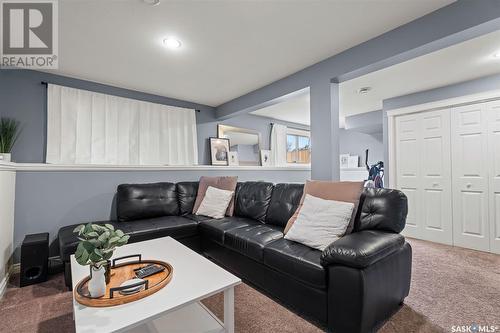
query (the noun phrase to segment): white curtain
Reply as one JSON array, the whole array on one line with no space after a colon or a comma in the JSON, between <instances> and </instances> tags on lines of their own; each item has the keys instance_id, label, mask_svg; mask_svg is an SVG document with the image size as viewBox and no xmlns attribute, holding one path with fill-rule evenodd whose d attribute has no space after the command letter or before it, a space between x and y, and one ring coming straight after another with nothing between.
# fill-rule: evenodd
<instances>
[{"instance_id":1,"label":"white curtain","mask_svg":"<svg viewBox=\"0 0 500 333\"><path fill-rule=\"evenodd\" d=\"M157 104L50 84L48 86L47 149L46 162L57 164L94 164L127 165L193 165L198 163L197 139L195 110Z\"/></svg>"},{"instance_id":2,"label":"white curtain","mask_svg":"<svg viewBox=\"0 0 500 333\"><path fill-rule=\"evenodd\" d=\"M272 163L276 166L287 166L287 127L283 125L277 124L273 124L271 132L271 145L270 143L271 151L271 159Z\"/></svg>"}]
</instances>

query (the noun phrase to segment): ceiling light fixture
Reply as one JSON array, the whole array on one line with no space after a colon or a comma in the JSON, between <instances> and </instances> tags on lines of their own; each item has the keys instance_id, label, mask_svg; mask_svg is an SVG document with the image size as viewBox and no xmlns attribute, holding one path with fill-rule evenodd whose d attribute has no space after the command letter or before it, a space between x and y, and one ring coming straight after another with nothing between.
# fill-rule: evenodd
<instances>
[{"instance_id":1,"label":"ceiling light fixture","mask_svg":"<svg viewBox=\"0 0 500 333\"><path fill-rule=\"evenodd\" d=\"M359 93L357 94L366 94L370 91L371 91L372 88L370 87L361 87L363 88L359 88L357 92Z\"/></svg>"},{"instance_id":2,"label":"ceiling light fixture","mask_svg":"<svg viewBox=\"0 0 500 333\"><path fill-rule=\"evenodd\" d=\"M493 57L498 59L499 57L500 59L500 52L497 52L493 54Z\"/></svg>"},{"instance_id":3,"label":"ceiling light fixture","mask_svg":"<svg viewBox=\"0 0 500 333\"><path fill-rule=\"evenodd\" d=\"M173 37L167 37L169 38L165 38L163 41L164 46L170 49L177 49L181 47L182 43L177 39Z\"/></svg>"},{"instance_id":4,"label":"ceiling light fixture","mask_svg":"<svg viewBox=\"0 0 500 333\"><path fill-rule=\"evenodd\" d=\"M143 2L147 4L152 6L156 6L156 5L160 4L160 0L143 0Z\"/></svg>"}]
</instances>

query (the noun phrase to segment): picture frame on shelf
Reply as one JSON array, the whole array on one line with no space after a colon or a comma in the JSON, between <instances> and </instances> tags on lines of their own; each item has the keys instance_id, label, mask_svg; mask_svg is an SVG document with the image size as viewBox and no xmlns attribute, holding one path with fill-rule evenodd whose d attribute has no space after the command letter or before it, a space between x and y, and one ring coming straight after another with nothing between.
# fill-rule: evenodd
<instances>
[{"instance_id":1,"label":"picture frame on shelf","mask_svg":"<svg viewBox=\"0 0 500 333\"><path fill-rule=\"evenodd\" d=\"M230 144L229 139L224 138L220 138L210 137L209 140L210 149L211 165L224 166L229 166L228 156Z\"/></svg>"},{"instance_id":2,"label":"picture frame on shelf","mask_svg":"<svg viewBox=\"0 0 500 333\"><path fill-rule=\"evenodd\" d=\"M358 168L359 166L359 155L350 155L348 159L348 168Z\"/></svg>"},{"instance_id":3,"label":"picture frame on shelf","mask_svg":"<svg viewBox=\"0 0 500 333\"><path fill-rule=\"evenodd\" d=\"M267 167L271 166L271 151L269 150L262 150L260 151L261 157L261 166Z\"/></svg>"},{"instance_id":4,"label":"picture frame on shelf","mask_svg":"<svg viewBox=\"0 0 500 333\"><path fill-rule=\"evenodd\" d=\"M229 151L228 154L228 165L231 166L239 166L239 161L238 152L233 151Z\"/></svg>"},{"instance_id":5,"label":"picture frame on shelf","mask_svg":"<svg viewBox=\"0 0 500 333\"><path fill-rule=\"evenodd\" d=\"M340 159L340 168L348 168L349 163L349 159L350 155L348 154L340 154L339 161Z\"/></svg>"}]
</instances>

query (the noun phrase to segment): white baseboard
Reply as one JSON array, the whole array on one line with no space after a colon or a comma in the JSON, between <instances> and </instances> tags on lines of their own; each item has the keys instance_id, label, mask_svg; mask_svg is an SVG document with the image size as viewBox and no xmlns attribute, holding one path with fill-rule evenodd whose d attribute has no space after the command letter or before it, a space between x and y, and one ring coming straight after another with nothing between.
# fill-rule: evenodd
<instances>
[{"instance_id":1,"label":"white baseboard","mask_svg":"<svg viewBox=\"0 0 500 333\"><path fill-rule=\"evenodd\" d=\"M9 280L12 275L20 272L20 264L14 264L10 266L10 267L7 271L5 276L4 277L0 282L0 299L2 298L7 288Z\"/></svg>"},{"instance_id":2,"label":"white baseboard","mask_svg":"<svg viewBox=\"0 0 500 333\"><path fill-rule=\"evenodd\" d=\"M7 288L8 282L10 278L10 273L7 273L2 280L1 282L0 280L0 298L1 300Z\"/></svg>"}]
</instances>

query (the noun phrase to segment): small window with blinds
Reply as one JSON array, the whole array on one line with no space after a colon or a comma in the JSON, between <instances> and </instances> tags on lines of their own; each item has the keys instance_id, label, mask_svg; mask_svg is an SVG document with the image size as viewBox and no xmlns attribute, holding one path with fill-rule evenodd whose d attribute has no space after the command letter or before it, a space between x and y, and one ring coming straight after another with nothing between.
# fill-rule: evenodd
<instances>
[{"instance_id":1,"label":"small window with blinds","mask_svg":"<svg viewBox=\"0 0 500 333\"><path fill-rule=\"evenodd\" d=\"M195 110L158 104L66 87L48 84L47 123L47 147L46 162L53 164L131 165L198 165L198 154Z\"/></svg>"}]
</instances>

